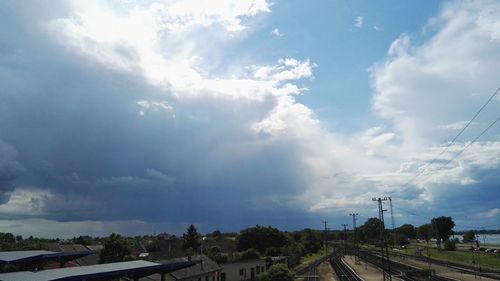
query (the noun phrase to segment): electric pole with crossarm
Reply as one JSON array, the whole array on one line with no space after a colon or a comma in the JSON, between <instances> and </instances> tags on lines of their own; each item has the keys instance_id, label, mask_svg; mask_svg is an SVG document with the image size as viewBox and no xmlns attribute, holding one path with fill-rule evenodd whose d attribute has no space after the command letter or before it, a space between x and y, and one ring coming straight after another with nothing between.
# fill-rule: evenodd
<instances>
[{"instance_id":1,"label":"electric pole with crossarm","mask_svg":"<svg viewBox=\"0 0 500 281\"><path fill-rule=\"evenodd\" d=\"M378 206L380 225L380 237L382 266L383 272L383 277L384 281L392 281L392 280L389 255L385 232L384 214L383 213L388 210L383 210L383 205L382 201L389 200L386 197L382 198L372 198L372 201L378 201Z\"/></svg>"}]
</instances>

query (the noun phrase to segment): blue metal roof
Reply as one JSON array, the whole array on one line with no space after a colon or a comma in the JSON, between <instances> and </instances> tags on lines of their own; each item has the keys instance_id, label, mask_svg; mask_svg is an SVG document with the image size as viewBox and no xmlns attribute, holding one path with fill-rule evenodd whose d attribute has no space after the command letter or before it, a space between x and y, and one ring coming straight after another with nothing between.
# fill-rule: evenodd
<instances>
[{"instance_id":1,"label":"blue metal roof","mask_svg":"<svg viewBox=\"0 0 500 281\"><path fill-rule=\"evenodd\" d=\"M0 252L0 263L9 263L18 260L20 260L32 257L56 253L57 252L38 250L34 250L32 251L6 251Z\"/></svg>"},{"instance_id":2,"label":"blue metal roof","mask_svg":"<svg viewBox=\"0 0 500 281\"><path fill-rule=\"evenodd\" d=\"M87 266L63 268L57 269L45 270L34 272L28 271L16 272L0 274L0 281L17 281L21 280L40 281L60 281L105 280L127 276L128 277L137 278L151 275L157 273L165 273L191 266L201 262L199 261L190 261L165 264L159 264L140 260L142 261L135 261L112 263Z\"/></svg>"},{"instance_id":3,"label":"blue metal roof","mask_svg":"<svg viewBox=\"0 0 500 281\"><path fill-rule=\"evenodd\" d=\"M0 252L0 264L8 264L20 266L25 266L37 264L45 262L50 261L64 262L76 259L87 255L96 254L92 251L72 252L57 252L38 250L34 251L10 251Z\"/></svg>"}]
</instances>

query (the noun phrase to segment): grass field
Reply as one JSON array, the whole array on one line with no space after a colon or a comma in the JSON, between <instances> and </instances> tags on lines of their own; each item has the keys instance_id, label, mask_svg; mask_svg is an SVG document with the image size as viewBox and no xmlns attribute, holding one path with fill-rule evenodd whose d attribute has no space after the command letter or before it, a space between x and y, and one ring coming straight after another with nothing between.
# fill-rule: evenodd
<instances>
[{"instance_id":1,"label":"grass field","mask_svg":"<svg viewBox=\"0 0 500 281\"><path fill-rule=\"evenodd\" d=\"M466 244L457 244L457 250L453 251L445 251L443 250L439 252L436 248L435 244L418 243L414 242L406 246L406 249L390 249L390 252L395 253L415 254L420 247L425 249L422 253L423 256L427 256L434 259L453 262L470 266L479 265L484 268L489 268L497 270L500 270L500 254L492 254L481 252L473 252L469 250L470 245ZM380 248L370 245L363 245L362 247L368 250L372 250L378 251Z\"/></svg>"},{"instance_id":2,"label":"grass field","mask_svg":"<svg viewBox=\"0 0 500 281\"><path fill-rule=\"evenodd\" d=\"M458 249L455 251L439 251L434 248L430 248L428 252L424 251L422 254L430 257L436 259L458 263L471 266L477 265L481 264L481 267L485 267L500 270L500 255L496 254L490 254L482 252L475 252L467 250L462 249Z\"/></svg>"},{"instance_id":3,"label":"grass field","mask_svg":"<svg viewBox=\"0 0 500 281\"><path fill-rule=\"evenodd\" d=\"M470 245L466 244L457 244L457 250L453 251L438 251L435 244L419 243L414 242L406 246L406 249L391 250L392 252L396 252L410 254L415 254L420 247L425 249L422 253L423 256L427 256L431 258L446 261L472 266L481 264L481 266L493 269L500 270L500 255L485 253L481 251L475 252L469 250Z\"/></svg>"}]
</instances>

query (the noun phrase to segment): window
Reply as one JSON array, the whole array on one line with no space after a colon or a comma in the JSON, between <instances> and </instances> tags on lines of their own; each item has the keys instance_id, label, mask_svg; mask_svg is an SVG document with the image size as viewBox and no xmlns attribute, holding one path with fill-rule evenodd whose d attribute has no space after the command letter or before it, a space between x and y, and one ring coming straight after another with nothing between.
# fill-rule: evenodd
<instances>
[{"instance_id":1,"label":"window","mask_svg":"<svg viewBox=\"0 0 500 281\"><path fill-rule=\"evenodd\" d=\"M244 275L244 269L242 268L239 270L240 276Z\"/></svg>"},{"instance_id":2,"label":"window","mask_svg":"<svg viewBox=\"0 0 500 281\"><path fill-rule=\"evenodd\" d=\"M261 266L261 271L264 272L265 270L264 266Z\"/></svg>"},{"instance_id":3,"label":"window","mask_svg":"<svg viewBox=\"0 0 500 281\"><path fill-rule=\"evenodd\" d=\"M260 268L258 265L256 268L256 274L260 274Z\"/></svg>"},{"instance_id":4,"label":"window","mask_svg":"<svg viewBox=\"0 0 500 281\"><path fill-rule=\"evenodd\" d=\"M209 281L209 277L207 276L205 276L205 281Z\"/></svg>"}]
</instances>

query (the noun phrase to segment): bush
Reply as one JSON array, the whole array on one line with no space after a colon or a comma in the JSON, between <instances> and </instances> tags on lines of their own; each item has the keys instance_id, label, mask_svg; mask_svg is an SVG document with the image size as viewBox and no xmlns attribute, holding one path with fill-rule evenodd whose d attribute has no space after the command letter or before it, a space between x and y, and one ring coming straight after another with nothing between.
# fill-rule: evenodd
<instances>
[{"instance_id":1,"label":"bush","mask_svg":"<svg viewBox=\"0 0 500 281\"><path fill-rule=\"evenodd\" d=\"M286 265L282 264L275 264L269 268L267 272L266 272L262 275L260 280L263 281L292 281L294 280L294 276L292 272L288 269Z\"/></svg>"},{"instance_id":2,"label":"bush","mask_svg":"<svg viewBox=\"0 0 500 281\"><path fill-rule=\"evenodd\" d=\"M456 249L456 242L452 240L447 240L449 241L445 241L443 245L443 249L449 251L455 251Z\"/></svg>"},{"instance_id":3,"label":"bush","mask_svg":"<svg viewBox=\"0 0 500 281\"><path fill-rule=\"evenodd\" d=\"M469 243L474 242L475 239L475 235L474 231L471 230L466 232L463 235L463 242L465 243Z\"/></svg>"},{"instance_id":4,"label":"bush","mask_svg":"<svg viewBox=\"0 0 500 281\"><path fill-rule=\"evenodd\" d=\"M247 250L240 253L238 259L239 260L249 260L256 259L260 258L260 255L258 251L254 249L251 248Z\"/></svg>"}]
</instances>

